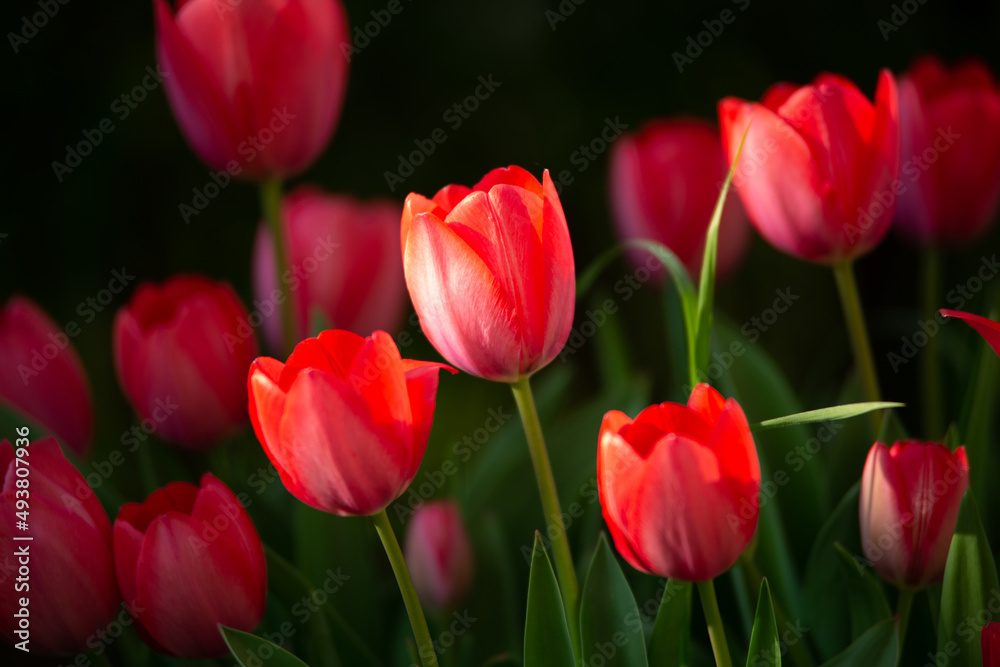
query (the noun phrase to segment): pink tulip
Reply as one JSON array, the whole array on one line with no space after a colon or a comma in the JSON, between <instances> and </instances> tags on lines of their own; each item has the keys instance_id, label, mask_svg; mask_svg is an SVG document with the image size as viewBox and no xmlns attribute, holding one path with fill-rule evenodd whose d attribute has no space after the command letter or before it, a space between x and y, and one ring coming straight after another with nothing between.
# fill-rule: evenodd
<instances>
[{"instance_id":1,"label":"pink tulip","mask_svg":"<svg viewBox=\"0 0 1000 667\"><path fill-rule=\"evenodd\" d=\"M283 220L288 269L282 280L278 282L271 236L266 225L260 226L254 252L254 282L257 303L277 306L276 298L291 298L295 304L296 325L302 337L313 329L313 314L322 315L326 325L367 335L376 330L394 331L400 320L406 297L403 269L398 247L399 208L397 204L384 200L360 202L349 196L327 194L317 189L302 186L284 200ZM263 331L272 349L283 349L280 316L265 319Z\"/></svg>"},{"instance_id":2,"label":"pink tulip","mask_svg":"<svg viewBox=\"0 0 1000 667\"><path fill-rule=\"evenodd\" d=\"M707 230L728 168L717 131L710 124L694 119L665 119L648 122L637 134L621 136L613 145L610 160L610 195L619 235L625 240L650 239L664 244L678 256L693 276L699 276ZM745 255L750 237L750 229L738 197L731 193L723 210L719 236L717 271L721 278L732 273ZM634 262L639 266L649 257L648 252L631 252Z\"/></svg>"},{"instance_id":3,"label":"pink tulip","mask_svg":"<svg viewBox=\"0 0 1000 667\"><path fill-rule=\"evenodd\" d=\"M414 586L421 601L426 605L439 610L448 611L455 609L467 595L472 585L474 575L472 549L457 504L451 500L431 502L423 505L416 510L410 523L405 542L405 559L413 580Z\"/></svg>"},{"instance_id":4,"label":"pink tulip","mask_svg":"<svg viewBox=\"0 0 1000 667\"><path fill-rule=\"evenodd\" d=\"M718 104L722 139L729 161L734 161L743 134L752 119L734 179L735 184L751 222L769 243L786 253L807 261L833 265L856 258L873 249L882 240L892 220L899 187L899 126L896 84L890 72L882 71L873 105L849 80L835 74L821 74L811 85L798 87L782 82L769 89L759 104L728 97Z\"/></svg>"},{"instance_id":5,"label":"pink tulip","mask_svg":"<svg viewBox=\"0 0 1000 667\"><path fill-rule=\"evenodd\" d=\"M902 180L907 187L898 200L897 223L902 232L927 244L964 244L981 235L995 216L1000 195L1000 88L986 65L973 59L949 71L934 56L917 59L899 83L900 108Z\"/></svg>"},{"instance_id":6,"label":"pink tulip","mask_svg":"<svg viewBox=\"0 0 1000 667\"><path fill-rule=\"evenodd\" d=\"M25 297L15 296L0 311L0 402L23 414L54 435L77 453L86 452L93 430L94 410L90 386L83 367L68 334L34 303Z\"/></svg>"},{"instance_id":7,"label":"pink tulip","mask_svg":"<svg viewBox=\"0 0 1000 667\"><path fill-rule=\"evenodd\" d=\"M207 164L232 176L257 180L292 176L308 167L322 153L332 134L339 115L347 79L347 63L340 46L349 42L347 18L340 0L244 0L237 2L214 0L190 0L179 2L174 16L165 0L155 0L158 62L162 68L167 95L178 122L194 150Z\"/></svg>"}]
</instances>

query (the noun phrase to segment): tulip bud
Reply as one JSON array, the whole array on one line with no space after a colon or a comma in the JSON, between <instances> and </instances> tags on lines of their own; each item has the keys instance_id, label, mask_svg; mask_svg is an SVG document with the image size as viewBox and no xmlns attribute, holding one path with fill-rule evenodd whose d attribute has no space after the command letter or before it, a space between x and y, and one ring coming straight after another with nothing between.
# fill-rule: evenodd
<instances>
[{"instance_id":1,"label":"tulip bud","mask_svg":"<svg viewBox=\"0 0 1000 667\"><path fill-rule=\"evenodd\" d=\"M218 624L249 632L259 624L264 614L267 585L264 549L257 532L246 510L229 488L207 472L198 486L182 482L174 482L154 492L142 503L129 503L122 507L114 525L114 548L117 577L124 599L138 610L136 621L143 639L154 649L167 655L184 658L212 658L227 655L229 651L217 628Z\"/></svg>"},{"instance_id":2,"label":"tulip bud","mask_svg":"<svg viewBox=\"0 0 1000 667\"><path fill-rule=\"evenodd\" d=\"M957 521L962 498L968 486L968 462L964 446L952 451L945 445L911 440L897 442L890 447L878 441L871 448L863 471L859 501L862 546L866 557L885 579L900 587L920 589L942 582L948 553Z\"/></svg>"},{"instance_id":3,"label":"tulip bud","mask_svg":"<svg viewBox=\"0 0 1000 667\"><path fill-rule=\"evenodd\" d=\"M473 583L474 574L472 548L466 533L459 508L452 500L426 503L414 512L405 541L405 559L413 580L414 586L422 603L430 607L447 612L455 609L467 595Z\"/></svg>"},{"instance_id":4,"label":"tulip bud","mask_svg":"<svg viewBox=\"0 0 1000 667\"><path fill-rule=\"evenodd\" d=\"M1000 622L993 622L989 623L981 629L981 648L983 659L983 667L1000 667Z\"/></svg>"},{"instance_id":5,"label":"tulip bud","mask_svg":"<svg viewBox=\"0 0 1000 667\"><path fill-rule=\"evenodd\" d=\"M824 72L811 84L800 88L782 82L769 89L760 104L727 97L718 104L723 145L731 163L735 158L746 129L750 124L733 180L751 222L767 241L783 252L807 261L833 265L856 258L872 250L882 240L893 218L897 198L905 186L899 179L899 120L896 84L890 72L881 73L873 105L848 79Z\"/></svg>"},{"instance_id":6,"label":"tulip bud","mask_svg":"<svg viewBox=\"0 0 1000 667\"><path fill-rule=\"evenodd\" d=\"M720 191L728 170L717 131L705 122L692 119L663 119L647 123L638 133L622 135L612 146L610 160L610 197L619 235L623 240L650 239L664 244L674 252L693 276L699 275L707 232ZM738 197L730 195L723 210L718 241L717 272L721 278L732 273L745 255L750 237L750 229ZM631 251L630 255L636 266L643 266L652 256L644 251Z\"/></svg>"},{"instance_id":7,"label":"tulip bud","mask_svg":"<svg viewBox=\"0 0 1000 667\"><path fill-rule=\"evenodd\" d=\"M333 330L300 342L285 363L263 356L252 363L248 379L250 415L256 435L287 489L302 502L326 512L346 516L377 514L403 493L417 472L425 451L433 419L439 370L456 371L442 364L403 359L390 335L377 330L368 339L347 331Z\"/></svg>"},{"instance_id":8,"label":"tulip bud","mask_svg":"<svg viewBox=\"0 0 1000 667\"><path fill-rule=\"evenodd\" d=\"M93 430L94 411L90 387L84 369L68 334L34 303L24 297L14 296L0 311L0 401L32 419L76 452L85 453Z\"/></svg>"},{"instance_id":9,"label":"tulip bud","mask_svg":"<svg viewBox=\"0 0 1000 667\"><path fill-rule=\"evenodd\" d=\"M597 463L598 489L604 517L618 551L632 566L644 572L683 581L705 582L730 569L749 544L757 527L761 472L755 444L743 410L733 398L727 400L707 384L698 384L686 404L664 403L646 408L633 420L617 410L606 413L601 427Z\"/></svg>"},{"instance_id":10,"label":"tulip bud","mask_svg":"<svg viewBox=\"0 0 1000 667\"><path fill-rule=\"evenodd\" d=\"M289 274L278 281L271 235L265 223L260 226L254 251L254 284L257 304L274 304L287 297L292 299L297 320L297 331L307 333L313 331L312 316L318 312L329 325L364 335L376 330L394 331L401 317L406 297L403 269L398 247L399 207L388 201L359 202L348 196L327 194L317 189L301 187L284 199L282 219ZM263 331L272 349L284 349L280 318L274 317L264 320Z\"/></svg>"},{"instance_id":11,"label":"tulip bud","mask_svg":"<svg viewBox=\"0 0 1000 667\"><path fill-rule=\"evenodd\" d=\"M173 277L160 285L144 284L139 286L129 303L117 313L114 324L114 357L120 384L137 414L144 420L143 429L172 442L192 448L205 448L219 443L247 423L245 375L257 352L252 320L232 288L202 277L181 275Z\"/></svg>"},{"instance_id":12,"label":"tulip bud","mask_svg":"<svg viewBox=\"0 0 1000 667\"><path fill-rule=\"evenodd\" d=\"M430 199L411 192L404 205L401 234L405 277L410 296L426 336L442 356L459 369L489 380L512 383L544 367L560 352L570 334L575 302L575 274L568 228L555 186L546 170L541 184L521 167L493 170L471 189L456 185L447 186Z\"/></svg>"},{"instance_id":13,"label":"tulip bud","mask_svg":"<svg viewBox=\"0 0 1000 667\"><path fill-rule=\"evenodd\" d=\"M347 18L340 0L295 0L224 2L217 0L186 0L173 16L166 0L154 0L157 33L157 57L173 113L192 147L205 162L231 176L256 180L291 177L311 165L328 143L340 112L347 78L347 62L339 48L349 41Z\"/></svg>"},{"instance_id":14,"label":"tulip bud","mask_svg":"<svg viewBox=\"0 0 1000 667\"><path fill-rule=\"evenodd\" d=\"M114 568L111 525L104 509L80 473L65 457L54 438L45 438L14 450L9 441L0 442L0 472L4 483L0 495L0 541L5 550L0 562L0 634L12 646L23 641L27 651L44 655L62 655L90 651L96 633L106 629L118 612L120 598ZM14 537L27 537L32 540L14 541Z\"/></svg>"}]
</instances>

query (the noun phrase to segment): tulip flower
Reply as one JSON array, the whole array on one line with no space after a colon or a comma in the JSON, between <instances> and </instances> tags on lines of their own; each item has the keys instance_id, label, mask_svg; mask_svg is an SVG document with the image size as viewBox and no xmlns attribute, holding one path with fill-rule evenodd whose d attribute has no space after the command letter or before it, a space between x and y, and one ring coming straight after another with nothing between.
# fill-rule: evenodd
<instances>
[{"instance_id":1,"label":"tulip flower","mask_svg":"<svg viewBox=\"0 0 1000 667\"><path fill-rule=\"evenodd\" d=\"M950 71L935 57L922 57L915 62L899 84L902 172L900 177L906 187L899 195L896 220L900 231L928 245L968 243L983 233L995 215L1000 194L1000 88L986 65L977 60L970 60Z\"/></svg>"},{"instance_id":2,"label":"tulip flower","mask_svg":"<svg viewBox=\"0 0 1000 667\"><path fill-rule=\"evenodd\" d=\"M157 35L157 56L169 102L180 126L196 153L212 168L227 172L221 176L263 180L286 178L306 169L322 153L332 134L340 112L347 79L347 62L340 49L349 40L347 18L340 0L247 0L229 3L216 0L190 0L178 2L175 16L165 0L154 0Z\"/></svg>"},{"instance_id":3,"label":"tulip flower","mask_svg":"<svg viewBox=\"0 0 1000 667\"><path fill-rule=\"evenodd\" d=\"M979 333L995 352L1000 356L1000 323L972 313L947 309L941 309L940 313L945 316L958 318L963 320Z\"/></svg>"},{"instance_id":4,"label":"tulip flower","mask_svg":"<svg viewBox=\"0 0 1000 667\"><path fill-rule=\"evenodd\" d=\"M93 431L94 409L90 386L83 367L69 336L79 334L79 325L73 324L64 331L36 304L25 297L14 296L0 310L0 404L21 413L58 438L77 453L86 452Z\"/></svg>"},{"instance_id":5,"label":"tulip flower","mask_svg":"<svg viewBox=\"0 0 1000 667\"><path fill-rule=\"evenodd\" d=\"M571 330L575 296L575 276L572 249L564 213L551 177L546 170L541 183L522 168L514 166L493 170L471 189L458 185L445 186L431 200L412 192L404 204L401 234L406 284L423 329L430 342L453 365L469 373L490 380L513 383L548 365L563 347Z\"/></svg>"},{"instance_id":6,"label":"tulip flower","mask_svg":"<svg viewBox=\"0 0 1000 667\"><path fill-rule=\"evenodd\" d=\"M761 470L754 441L742 407L733 399L725 399L707 384L698 384L685 405L668 402L646 408L633 420L618 410L606 413L601 426L597 462L598 488L604 517L617 549L626 561L640 571L683 581L707 582L729 569L747 547L757 527Z\"/></svg>"},{"instance_id":7,"label":"tulip flower","mask_svg":"<svg viewBox=\"0 0 1000 667\"><path fill-rule=\"evenodd\" d=\"M722 139L730 163L734 160L745 130L750 123L734 182L751 222L769 243L784 252L810 262L833 265L857 258L874 248L886 233L893 217L899 185L899 125L896 84L890 72L882 71L873 105L848 79L832 74L822 74L811 84L800 88L782 82L769 89L759 104L728 97L718 104Z\"/></svg>"},{"instance_id":8,"label":"tulip flower","mask_svg":"<svg viewBox=\"0 0 1000 667\"><path fill-rule=\"evenodd\" d=\"M993 621L989 623L982 628L981 633L981 648L983 659L983 667L1000 667L1000 622Z\"/></svg>"},{"instance_id":9,"label":"tulip flower","mask_svg":"<svg viewBox=\"0 0 1000 667\"><path fill-rule=\"evenodd\" d=\"M312 315L319 313L328 325L366 335L377 329L393 331L399 322L406 297L402 266L398 248L399 206L387 201L359 202L348 196L327 194L314 188L301 187L284 200L282 220L288 268L282 280L278 280L271 234L266 224L260 225L254 253L254 279L256 299L260 303L274 303L275 299L292 298L299 332L310 332ZM273 350L285 349L279 318L266 319L262 330Z\"/></svg>"},{"instance_id":10,"label":"tulip flower","mask_svg":"<svg viewBox=\"0 0 1000 667\"><path fill-rule=\"evenodd\" d=\"M142 503L129 503L122 507L114 525L114 548L117 579L124 598L140 610L136 617L140 635L152 648L167 655L183 658L212 658L227 655L229 651L217 628L217 624L251 632L263 618L267 586L264 549L255 527L245 509L230 489L210 473L202 475L199 486L183 482L174 482L154 492Z\"/></svg>"},{"instance_id":11,"label":"tulip flower","mask_svg":"<svg viewBox=\"0 0 1000 667\"><path fill-rule=\"evenodd\" d=\"M612 145L610 160L610 197L619 235L624 239L650 239L662 243L672 250L686 266L690 274L696 276L700 273L706 234L719 194L719 187L726 177L728 170L717 131L707 123L693 119L664 119L647 123L637 134L625 134ZM723 210L718 242L717 272L721 278L732 273L745 255L750 237L750 229L738 197L729 197ZM641 266L650 255L642 251L630 252L634 263Z\"/></svg>"},{"instance_id":12,"label":"tulip flower","mask_svg":"<svg viewBox=\"0 0 1000 667\"><path fill-rule=\"evenodd\" d=\"M406 538L404 551L406 562L411 572L415 588L420 599L425 605L444 611L454 610L467 595L472 585L474 576L472 550L457 504L452 501L438 501L424 504L414 512Z\"/></svg>"},{"instance_id":13,"label":"tulip flower","mask_svg":"<svg viewBox=\"0 0 1000 667\"><path fill-rule=\"evenodd\" d=\"M909 589L925 588L941 582L963 495L968 487L968 462L964 446L952 451L945 445L911 440L897 442L889 447L879 441L871 448L863 472L859 500L862 546L866 557L883 577L898 586Z\"/></svg>"},{"instance_id":14,"label":"tulip flower","mask_svg":"<svg viewBox=\"0 0 1000 667\"><path fill-rule=\"evenodd\" d=\"M257 436L287 489L302 502L323 511L344 516L378 514L403 493L417 472L425 451L433 419L439 369L455 371L444 364L403 359L389 334L377 330L368 339L344 330L326 331L297 345L286 364L266 356L253 361L248 380L250 416Z\"/></svg>"},{"instance_id":15,"label":"tulip flower","mask_svg":"<svg viewBox=\"0 0 1000 667\"><path fill-rule=\"evenodd\" d=\"M231 287L199 276L179 275L159 285L147 283L139 286L129 303L116 314L113 333L115 363L120 383L135 410L161 438L192 448L204 448L220 442L247 423L245 374L256 355L256 343L248 313Z\"/></svg>"},{"instance_id":16,"label":"tulip flower","mask_svg":"<svg viewBox=\"0 0 1000 667\"><path fill-rule=\"evenodd\" d=\"M21 642L31 654L60 655L90 651L95 634L106 629L119 611L120 596L116 581L112 547L112 530L107 514L80 473L65 457L57 441L49 437L19 447L16 454L9 441L0 442L0 469L3 481L0 493L0 543L5 544L5 552L0 558L0 610L4 621L0 626L0 636L13 646ZM26 626L20 622L22 599L28 597ZM15 574L22 565L28 576L15 587ZM31 541L14 541L14 537L31 537Z\"/></svg>"}]
</instances>

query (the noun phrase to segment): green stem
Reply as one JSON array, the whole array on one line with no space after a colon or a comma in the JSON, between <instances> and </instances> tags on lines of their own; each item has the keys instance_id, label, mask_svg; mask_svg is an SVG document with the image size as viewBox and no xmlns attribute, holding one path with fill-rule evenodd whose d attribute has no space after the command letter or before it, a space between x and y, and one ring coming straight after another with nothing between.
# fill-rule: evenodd
<instances>
[{"instance_id":1,"label":"green stem","mask_svg":"<svg viewBox=\"0 0 1000 667\"><path fill-rule=\"evenodd\" d=\"M410 621L423 667L437 667L438 664L434 647L424 614L422 609L401 549L394 533L386 511L382 511L372 517L375 527L382 542L396 578Z\"/></svg>"},{"instance_id":2,"label":"green stem","mask_svg":"<svg viewBox=\"0 0 1000 667\"><path fill-rule=\"evenodd\" d=\"M550 538L555 558L555 565L569 622L574 654L579 661L580 653L578 604L579 589L572 557L562 518L562 514L555 482L530 384L526 376L511 384L525 431L547 525L547 533Z\"/></svg>"},{"instance_id":3,"label":"green stem","mask_svg":"<svg viewBox=\"0 0 1000 667\"><path fill-rule=\"evenodd\" d=\"M873 357L852 264L848 261L834 266L833 270L848 330L851 345L861 379L866 401L880 401L880 391ZM873 437L879 433L882 412L870 413Z\"/></svg>"},{"instance_id":4,"label":"green stem","mask_svg":"<svg viewBox=\"0 0 1000 667\"><path fill-rule=\"evenodd\" d=\"M279 289L283 289L284 282L283 278L288 270L288 261L285 246L285 236L282 223L282 184L280 180L270 180L262 183L260 187L261 204L264 216L269 228L275 257L276 277L276 283ZM281 305L282 329L282 345L281 354L289 354L294 347L299 341L294 312L294 300L290 294L285 294L285 298Z\"/></svg>"},{"instance_id":5,"label":"green stem","mask_svg":"<svg viewBox=\"0 0 1000 667\"><path fill-rule=\"evenodd\" d=\"M748 553L744 552L739 559L739 563L743 569L745 575L749 581L751 591L756 592L761 589L762 576L755 563ZM800 667L811 667L815 664L808 652L803 642L797 642L788 645L789 652L795 657L794 663ZM772 595L772 606L779 629L790 626L788 619L776 595Z\"/></svg>"},{"instance_id":6,"label":"green stem","mask_svg":"<svg viewBox=\"0 0 1000 667\"><path fill-rule=\"evenodd\" d=\"M942 380L938 340L935 335L928 335L928 342L923 354L921 370L924 395L925 437L932 440L944 436ZM923 317L930 321L936 321L937 315L941 268L941 255L936 249L931 248L925 252L923 266Z\"/></svg>"},{"instance_id":7,"label":"green stem","mask_svg":"<svg viewBox=\"0 0 1000 667\"><path fill-rule=\"evenodd\" d=\"M898 627L898 653L897 664L900 664L900 660L903 652L904 644L912 605L915 594L915 590L905 589L900 589L897 605Z\"/></svg>"},{"instance_id":8,"label":"green stem","mask_svg":"<svg viewBox=\"0 0 1000 667\"><path fill-rule=\"evenodd\" d=\"M710 640L717 667L733 667L725 636L724 629L714 589L714 584L712 580L697 584L707 625Z\"/></svg>"}]
</instances>

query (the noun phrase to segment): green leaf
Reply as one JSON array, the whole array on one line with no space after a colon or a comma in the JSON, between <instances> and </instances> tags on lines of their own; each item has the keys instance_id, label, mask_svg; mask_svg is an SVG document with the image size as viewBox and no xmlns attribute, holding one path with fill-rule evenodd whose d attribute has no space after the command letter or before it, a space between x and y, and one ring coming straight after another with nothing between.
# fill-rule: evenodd
<instances>
[{"instance_id":1,"label":"green leaf","mask_svg":"<svg viewBox=\"0 0 1000 667\"><path fill-rule=\"evenodd\" d=\"M979 638L983 610L991 612L986 620L992 620L994 599L1000 594L1000 586L994 560L981 523L974 495L966 491L959 514L956 529L951 542L943 580L937 648L952 658L949 667L980 667L983 663Z\"/></svg>"},{"instance_id":2,"label":"green leaf","mask_svg":"<svg viewBox=\"0 0 1000 667\"><path fill-rule=\"evenodd\" d=\"M848 597L852 638L856 639L875 624L893 615L880 583L866 560L854 556L838 543L834 543L834 548L839 556L841 570Z\"/></svg>"},{"instance_id":3,"label":"green leaf","mask_svg":"<svg viewBox=\"0 0 1000 667\"><path fill-rule=\"evenodd\" d=\"M575 663L567 621L557 581L550 561L542 544L540 534L536 531L529 578L524 644L524 667L574 667Z\"/></svg>"},{"instance_id":4,"label":"green leaf","mask_svg":"<svg viewBox=\"0 0 1000 667\"><path fill-rule=\"evenodd\" d=\"M821 667L895 667L897 658L897 645L896 618L891 618L878 623L863 634L845 650L826 663Z\"/></svg>"},{"instance_id":5,"label":"green leaf","mask_svg":"<svg viewBox=\"0 0 1000 667\"><path fill-rule=\"evenodd\" d=\"M658 667L679 667L690 663L690 633L692 584L685 582L666 580L659 610L656 617L649 646L649 663Z\"/></svg>"},{"instance_id":6,"label":"green leaf","mask_svg":"<svg viewBox=\"0 0 1000 667\"><path fill-rule=\"evenodd\" d=\"M752 630L747 662L747 667L756 667L762 664L772 665L776 667L781 667L781 655L782 651L779 640L778 629L772 604L769 587L766 578L761 581L760 594Z\"/></svg>"},{"instance_id":7,"label":"green leaf","mask_svg":"<svg viewBox=\"0 0 1000 667\"><path fill-rule=\"evenodd\" d=\"M218 627L234 658L244 667L309 667L306 663L280 647L266 640L255 635L230 628L219 623Z\"/></svg>"},{"instance_id":8,"label":"green leaf","mask_svg":"<svg viewBox=\"0 0 1000 667\"><path fill-rule=\"evenodd\" d=\"M648 667L641 618L631 589L608 544L606 537L602 532L588 572L581 600L581 639L583 647L583 665L603 664L609 667Z\"/></svg>"},{"instance_id":9,"label":"green leaf","mask_svg":"<svg viewBox=\"0 0 1000 667\"><path fill-rule=\"evenodd\" d=\"M752 430L758 431L795 425L847 419L880 410L891 408L904 407L906 404L895 402L862 402L817 409L767 420L751 425Z\"/></svg>"}]
</instances>

